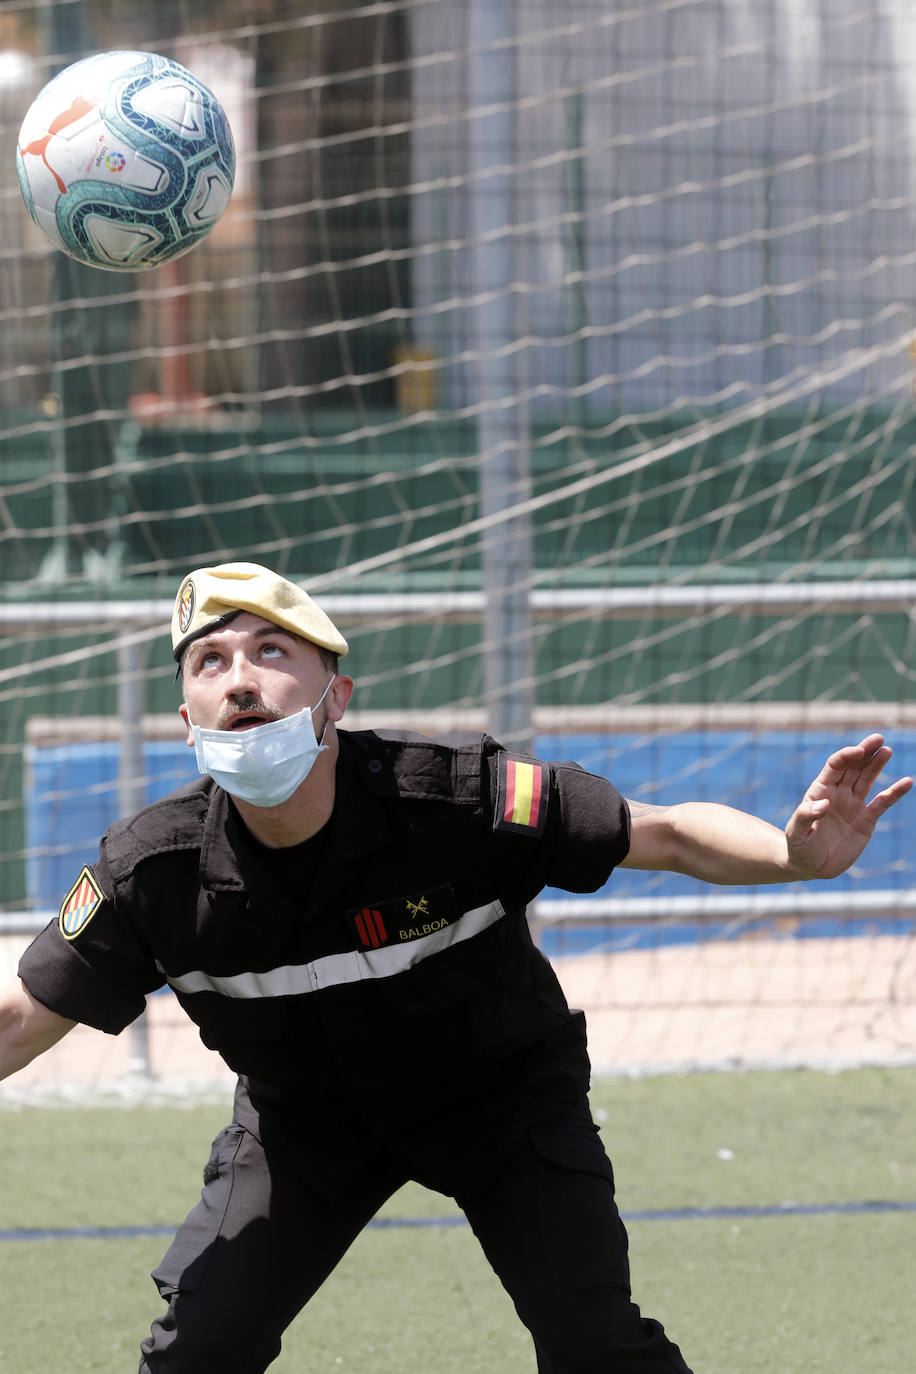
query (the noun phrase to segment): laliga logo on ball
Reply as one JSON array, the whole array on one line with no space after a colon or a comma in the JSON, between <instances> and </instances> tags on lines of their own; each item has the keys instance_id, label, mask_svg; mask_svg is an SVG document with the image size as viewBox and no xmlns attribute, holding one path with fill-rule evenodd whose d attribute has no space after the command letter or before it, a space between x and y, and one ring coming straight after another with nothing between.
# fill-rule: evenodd
<instances>
[{"instance_id":1,"label":"laliga logo on ball","mask_svg":"<svg viewBox=\"0 0 916 1374\"><path fill-rule=\"evenodd\" d=\"M219 101L198 78L174 61L152 53L123 51L100 54L77 62L52 79L37 96L22 122L15 161L21 191L30 216L55 246L79 261L107 270L132 271L150 269L184 254L209 233L229 203L235 172L235 153L231 130Z\"/></svg>"}]
</instances>

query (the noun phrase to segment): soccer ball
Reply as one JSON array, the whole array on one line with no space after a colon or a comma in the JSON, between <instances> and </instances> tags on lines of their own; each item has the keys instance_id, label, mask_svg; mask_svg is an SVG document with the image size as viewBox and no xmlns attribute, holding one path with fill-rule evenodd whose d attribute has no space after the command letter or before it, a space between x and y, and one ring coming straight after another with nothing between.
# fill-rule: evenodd
<instances>
[{"instance_id":1,"label":"soccer ball","mask_svg":"<svg viewBox=\"0 0 916 1374\"><path fill-rule=\"evenodd\" d=\"M30 216L56 247L83 263L114 272L150 269L186 253L212 229L228 203L234 179L235 155L231 131L222 107L209 89L188 70L168 58L146 52L120 51L96 55L77 62L54 77L37 96L21 125L16 156L18 182Z\"/></svg>"}]
</instances>

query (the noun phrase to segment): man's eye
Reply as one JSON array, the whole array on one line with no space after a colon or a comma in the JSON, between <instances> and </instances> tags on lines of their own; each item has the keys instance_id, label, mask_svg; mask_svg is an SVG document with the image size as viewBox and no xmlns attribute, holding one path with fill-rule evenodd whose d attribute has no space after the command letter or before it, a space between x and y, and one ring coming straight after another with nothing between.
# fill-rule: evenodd
<instances>
[{"instance_id":1,"label":"man's eye","mask_svg":"<svg viewBox=\"0 0 916 1374\"><path fill-rule=\"evenodd\" d=\"M273 657L282 655L283 651L280 645L272 643L267 643L262 646L262 655L268 657Z\"/></svg>"}]
</instances>

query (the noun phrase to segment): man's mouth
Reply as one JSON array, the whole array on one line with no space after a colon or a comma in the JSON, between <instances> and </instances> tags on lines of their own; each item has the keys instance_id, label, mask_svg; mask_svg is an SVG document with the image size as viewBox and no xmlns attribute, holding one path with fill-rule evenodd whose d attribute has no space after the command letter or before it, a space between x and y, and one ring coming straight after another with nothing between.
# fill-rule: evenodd
<instances>
[{"instance_id":1,"label":"man's mouth","mask_svg":"<svg viewBox=\"0 0 916 1374\"><path fill-rule=\"evenodd\" d=\"M230 714L224 715L217 728L229 731L239 731L251 729L274 720L280 719L283 714L264 707L262 708L237 709Z\"/></svg>"},{"instance_id":2,"label":"man's mouth","mask_svg":"<svg viewBox=\"0 0 916 1374\"><path fill-rule=\"evenodd\" d=\"M253 729L263 724L282 718L283 712L272 707L252 694L245 694L245 698L225 703L217 721L216 728L225 731L240 731Z\"/></svg>"}]
</instances>

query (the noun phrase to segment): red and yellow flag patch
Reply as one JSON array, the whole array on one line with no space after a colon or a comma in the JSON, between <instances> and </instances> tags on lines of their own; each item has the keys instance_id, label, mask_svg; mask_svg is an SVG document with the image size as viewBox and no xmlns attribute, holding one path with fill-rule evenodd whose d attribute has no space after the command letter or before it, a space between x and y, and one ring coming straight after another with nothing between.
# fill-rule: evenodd
<instances>
[{"instance_id":1,"label":"red and yellow flag patch","mask_svg":"<svg viewBox=\"0 0 916 1374\"><path fill-rule=\"evenodd\" d=\"M499 757L498 787L494 829L518 833L541 834L546 823L548 800L548 783L547 766L541 761L517 758L504 754Z\"/></svg>"},{"instance_id":2,"label":"red and yellow flag patch","mask_svg":"<svg viewBox=\"0 0 916 1374\"><path fill-rule=\"evenodd\" d=\"M75 938L86 926L103 902L104 897L88 867L84 866L76 882L62 903L59 914L58 923L61 934L68 940Z\"/></svg>"}]
</instances>

